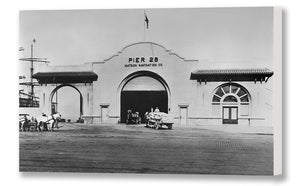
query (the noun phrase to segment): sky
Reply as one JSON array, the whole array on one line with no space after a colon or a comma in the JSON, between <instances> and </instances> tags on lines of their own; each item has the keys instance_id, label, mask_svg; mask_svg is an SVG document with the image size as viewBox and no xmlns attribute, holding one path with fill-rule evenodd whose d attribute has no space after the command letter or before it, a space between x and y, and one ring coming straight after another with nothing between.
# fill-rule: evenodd
<instances>
[{"instance_id":1,"label":"sky","mask_svg":"<svg viewBox=\"0 0 300 186\"><path fill-rule=\"evenodd\" d=\"M88 62L102 61L114 55L124 47L130 44L142 41L151 41L159 44L187 59L197 59L203 68L268 68L272 70L273 20L273 8L192 8L190 9L126 9L104 10L50 10L20 11L19 18L19 46L25 49L19 52L19 57L30 57L30 46L34 37L36 41L34 45L34 57L48 58L50 65L79 65ZM74 105L74 100L78 93L72 89L62 88L59 92L59 108L67 112L61 114L75 121L79 114L79 105ZM24 75L29 79L29 62L19 62L19 75ZM149 20L149 29L145 29L144 10ZM36 70L39 64L35 64Z\"/></svg>"},{"instance_id":2,"label":"sky","mask_svg":"<svg viewBox=\"0 0 300 186\"><path fill-rule=\"evenodd\" d=\"M66 122L69 118L71 121L71 122L75 122L79 119L80 113L80 95L74 88L65 86L67 87L65 87L59 88L57 92L58 94L57 98L58 106L58 110L61 114L64 119L66 119ZM55 99L55 95L53 99L54 101Z\"/></svg>"},{"instance_id":3,"label":"sky","mask_svg":"<svg viewBox=\"0 0 300 186\"><path fill-rule=\"evenodd\" d=\"M208 68L214 68L215 65L223 65L229 69L231 64L237 65L242 68L268 67L272 69L273 8L266 8L201 8L179 9L125 9L103 10L50 10L20 11L19 45L25 49L19 53L19 57L28 57L30 54L30 44L35 37L34 54L35 57L44 57L51 61L51 65L79 65L87 62L102 61L115 54L127 45L144 40L144 10L149 20L149 29L146 29L146 41L152 41L160 44L187 59L197 59Z\"/></svg>"}]
</instances>

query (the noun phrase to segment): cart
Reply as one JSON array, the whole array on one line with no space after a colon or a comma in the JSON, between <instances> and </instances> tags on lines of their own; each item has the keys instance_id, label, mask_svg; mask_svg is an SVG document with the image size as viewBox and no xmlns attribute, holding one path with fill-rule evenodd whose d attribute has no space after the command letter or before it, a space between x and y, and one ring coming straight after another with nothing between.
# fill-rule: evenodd
<instances>
[{"instance_id":1,"label":"cart","mask_svg":"<svg viewBox=\"0 0 300 186\"><path fill-rule=\"evenodd\" d=\"M36 121L32 116L31 120L29 114L19 114L19 129L20 131L24 131L28 130L26 131L36 130Z\"/></svg>"},{"instance_id":2,"label":"cart","mask_svg":"<svg viewBox=\"0 0 300 186\"><path fill-rule=\"evenodd\" d=\"M141 117L140 117L138 112L133 112L130 110L128 110L126 122L128 124L140 124L141 122Z\"/></svg>"},{"instance_id":3,"label":"cart","mask_svg":"<svg viewBox=\"0 0 300 186\"><path fill-rule=\"evenodd\" d=\"M162 126L166 126L168 129L172 129L173 123L174 125L173 119L167 113L159 112L150 112L150 113L145 115L146 117L146 127L147 127L153 128L157 130L159 129L164 127Z\"/></svg>"}]
</instances>

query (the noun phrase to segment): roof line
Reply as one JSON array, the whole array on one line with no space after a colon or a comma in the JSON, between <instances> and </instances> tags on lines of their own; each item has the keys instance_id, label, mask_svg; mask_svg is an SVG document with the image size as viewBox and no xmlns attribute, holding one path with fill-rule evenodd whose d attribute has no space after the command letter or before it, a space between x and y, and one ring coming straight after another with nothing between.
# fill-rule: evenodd
<instances>
[{"instance_id":1,"label":"roof line","mask_svg":"<svg viewBox=\"0 0 300 186\"><path fill-rule=\"evenodd\" d=\"M143 44L151 44L156 45L160 47L166 51L164 52L166 52L170 55L174 55L183 60L187 62L188 61L194 61L198 62L200 60L192 59L186 59L180 56L176 53L171 51L171 50L166 49L166 47L164 47L164 46L154 42L146 41L140 41L142 42L137 42L129 44L122 48L121 51L118 51L117 54L115 54L110 57L103 60L105 62L109 61L110 60L115 57L119 56L120 54L124 52L125 49L134 45Z\"/></svg>"},{"instance_id":2,"label":"roof line","mask_svg":"<svg viewBox=\"0 0 300 186\"><path fill-rule=\"evenodd\" d=\"M267 68L237 68L233 69L205 69L199 70L195 70L191 73L209 73L207 72L212 73L221 72L219 73L228 72L232 72L243 73L243 71L250 71L248 72L252 71L252 73L258 73L263 72L267 73L268 72L272 73L274 72Z\"/></svg>"}]
</instances>

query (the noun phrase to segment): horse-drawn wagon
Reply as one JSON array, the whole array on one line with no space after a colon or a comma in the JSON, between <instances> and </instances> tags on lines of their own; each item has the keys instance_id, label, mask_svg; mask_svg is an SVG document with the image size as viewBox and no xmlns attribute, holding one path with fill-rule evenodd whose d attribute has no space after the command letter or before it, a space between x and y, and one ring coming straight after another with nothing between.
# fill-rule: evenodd
<instances>
[{"instance_id":1,"label":"horse-drawn wagon","mask_svg":"<svg viewBox=\"0 0 300 186\"><path fill-rule=\"evenodd\" d=\"M128 110L127 115L126 123L129 124L140 124L141 122L141 117L140 117L138 112L133 112L130 110Z\"/></svg>"},{"instance_id":2,"label":"horse-drawn wagon","mask_svg":"<svg viewBox=\"0 0 300 186\"><path fill-rule=\"evenodd\" d=\"M171 116L166 113L162 112L150 112L145 114L146 122L146 127L151 127L156 129L163 128L161 127L165 126L169 129L172 129L173 123L174 125L173 118Z\"/></svg>"},{"instance_id":3,"label":"horse-drawn wagon","mask_svg":"<svg viewBox=\"0 0 300 186\"><path fill-rule=\"evenodd\" d=\"M42 116L38 117L37 120L37 129L38 131L42 131L41 126L43 129L44 130L49 131L47 130L52 131L54 127L55 128L59 129L58 125L58 121L61 117L60 113L55 113L53 114L52 114L48 116L46 114L42 114Z\"/></svg>"},{"instance_id":4,"label":"horse-drawn wagon","mask_svg":"<svg viewBox=\"0 0 300 186\"><path fill-rule=\"evenodd\" d=\"M34 117L30 117L29 114L19 114L19 130L21 131L25 131L36 130L36 126L37 122L35 118Z\"/></svg>"},{"instance_id":5,"label":"horse-drawn wagon","mask_svg":"<svg viewBox=\"0 0 300 186\"><path fill-rule=\"evenodd\" d=\"M52 129L56 127L58 130L58 121L61 117L62 116L58 113L56 113L49 116L48 116L44 114L41 116L37 118L32 117L30 118L29 114L19 114L19 127L20 131L28 131L32 130L41 131L49 130L52 131Z\"/></svg>"}]
</instances>

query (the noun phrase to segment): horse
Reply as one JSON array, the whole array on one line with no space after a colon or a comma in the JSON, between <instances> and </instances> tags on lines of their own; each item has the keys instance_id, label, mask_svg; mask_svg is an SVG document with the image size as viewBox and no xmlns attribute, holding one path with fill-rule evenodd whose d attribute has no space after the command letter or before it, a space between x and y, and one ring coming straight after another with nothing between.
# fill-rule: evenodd
<instances>
[{"instance_id":1,"label":"horse","mask_svg":"<svg viewBox=\"0 0 300 186\"><path fill-rule=\"evenodd\" d=\"M19 118L19 130L23 132L23 130L24 132L26 128L29 129L29 121L30 123L29 115L25 114L24 115L20 115Z\"/></svg>"},{"instance_id":2,"label":"horse","mask_svg":"<svg viewBox=\"0 0 300 186\"><path fill-rule=\"evenodd\" d=\"M36 127L37 131L42 131L41 128L42 125L44 130L46 130L44 129L52 131L54 127L59 128L58 125L58 119L62 118L60 113L55 113L53 114L49 116L48 116L45 114L44 114L41 116L37 118L37 123ZM48 126L49 124L49 128Z\"/></svg>"}]
</instances>

